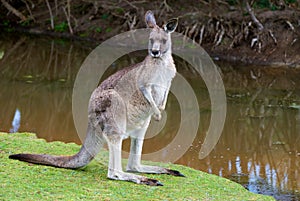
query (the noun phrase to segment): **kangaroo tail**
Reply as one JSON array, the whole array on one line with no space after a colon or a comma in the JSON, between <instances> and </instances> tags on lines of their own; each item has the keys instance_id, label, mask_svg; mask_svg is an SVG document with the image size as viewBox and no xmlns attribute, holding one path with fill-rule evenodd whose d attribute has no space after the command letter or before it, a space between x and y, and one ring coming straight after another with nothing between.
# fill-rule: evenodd
<instances>
[{"instance_id":1,"label":"kangaroo tail","mask_svg":"<svg viewBox=\"0 0 300 201\"><path fill-rule=\"evenodd\" d=\"M75 169L82 167L88 164L93 158L94 157L85 151L81 151L80 149L80 152L72 156L55 156L44 154L29 154L25 153L10 155L9 158L12 159L23 161L36 164L51 166L58 167L62 168Z\"/></svg>"},{"instance_id":2,"label":"kangaroo tail","mask_svg":"<svg viewBox=\"0 0 300 201\"><path fill-rule=\"evenodd\" d=\"M85 142L78 153L72 156L55 156L43 154L18 154L10 155L9 158L36 164L38 164L50 166L62 168L73 169L75 169L83 167L89 163L96 155L100 150L102 146L103 142L103 138L99 136L95 135L95 133L88 132Z\"/></svg>"}]
</instances>

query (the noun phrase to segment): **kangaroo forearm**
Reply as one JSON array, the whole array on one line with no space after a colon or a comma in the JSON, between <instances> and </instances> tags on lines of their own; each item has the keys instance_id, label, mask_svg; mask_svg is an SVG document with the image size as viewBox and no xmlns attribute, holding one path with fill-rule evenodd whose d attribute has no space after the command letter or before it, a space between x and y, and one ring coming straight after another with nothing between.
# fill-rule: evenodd
<instances>
[{"instance_id":1,"label":"kangaroo forearm","mask_svg":"<svg viewBox=\"0 0 300 201\"><path fill-rule=\"evenodd\" d=\"M140 89L143 95L149 103L151 106L155 114L159 114L160 112L151 94L151 90L150 87L140 87Z\"/></svg>"},{"instance_id":2,"label":"kangaroo forearm","mask_svg":"<svg viewBox=\"0 0 300 201\"><path fill-rule=\"evenodd\" d=\"M170 90L170 86L169 85L166 91L165 90L164 97L162 103L159 108L161 110L165 110L166 105L169 91Z\"/></svg>"}]
</instances>

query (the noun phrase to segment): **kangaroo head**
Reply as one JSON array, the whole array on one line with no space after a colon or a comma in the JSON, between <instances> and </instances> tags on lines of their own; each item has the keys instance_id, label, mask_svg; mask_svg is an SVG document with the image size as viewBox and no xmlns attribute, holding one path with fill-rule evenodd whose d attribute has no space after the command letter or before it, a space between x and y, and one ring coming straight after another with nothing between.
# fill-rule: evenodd
<instances>
[{"instance_id":1,"label":"kangaroo head","mask_svg":"<svg viewBox=\"0 0 300 201\"><path fill-rule=\"evenodd\" d=\"M156 21L152 11L147 11L145 15L145 19L147 26L147 27L152 29L150 34L148 48L149 55L150 55L154 58L159 58L171 50L171 38L170 34L175 31L176 28L178 23L178 19L175 18L170 20L160 28L157 24L156 26Z\"/></svg>"}]
</instances>

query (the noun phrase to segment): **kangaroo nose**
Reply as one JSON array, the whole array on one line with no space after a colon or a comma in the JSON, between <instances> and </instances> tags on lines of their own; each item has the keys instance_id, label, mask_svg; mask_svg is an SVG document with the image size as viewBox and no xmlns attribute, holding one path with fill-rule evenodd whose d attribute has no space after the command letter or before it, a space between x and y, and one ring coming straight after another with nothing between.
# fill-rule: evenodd
<instances>
[{"instance_id":1,"label":"kangaroo nose","mask_svg":"<svg viewBox=\"0 0 300 201\"><path fill-rule=\"evenodd\" d=\"M154 57L159 57L160 55L160 51L158 50L151 50L151 55Z\"/></svg>"}]
</instances>

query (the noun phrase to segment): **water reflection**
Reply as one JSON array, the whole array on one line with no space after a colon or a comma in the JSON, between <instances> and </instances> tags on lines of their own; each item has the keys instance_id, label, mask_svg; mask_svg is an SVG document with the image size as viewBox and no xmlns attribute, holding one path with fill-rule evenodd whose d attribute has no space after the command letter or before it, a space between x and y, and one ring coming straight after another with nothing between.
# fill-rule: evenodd
<instances>
[{"instance_id":1,"label":"water reflection","mask_svg":"<svg viewBox=\"0 0 300 201\"><path fill-rule=\"evenodd\" d=\"M87 46L81 46L76 43L72 43L61 40L54 40L47 38L32 38L28 36L0 35L0 52L3 52L3 56L0 60L0 81L1 85L0 92L0 103L1 107L0 118L0 130L8 132L11 127L11 121L14 117L16 107L22 112L22 119L19 131L27 131L37 133L39 137L44 138L50 141L57 140L61 140L69 142L74 141L80 143L73 124L71 108L72 88L76 73L84 59L91 49Z\"/></svg>"},{"instance_id":2,"label":"water reflection","mask_svg":"<svg viewBox=\"0 0 300 201\"><path fill-rule=\"evenodd\" d=\"M10 133L13 133L18 132L20 126L21 120L21 112L18 110L20 109L16 109L12 123L12 128L10 129Z\"/></svg>"},{"instance_id":3,"label":"water reflection","mask_svg":"<svg viewBox=\"0 0 300 201\"><path fill-rule=\"evenodd\" d=\"M200 127L196 138L186 154L177 161L177 163L187 165L194 168L234 180L253 192L272 195L280 200L300 200L300 95L300 71L296 69L256 67L242 67L238 65L220 63L221 70L226 89L228 104L226 123L221 137L217 145L209 156L202 160L198 159L200 149L210 122L210 100L205 84L187 63L177 58L176 62L180 74L184 76L193 88L198 98L200 111ZM36 132L39 137L47 139L48 141L59 140L67 142L73 141L80 143L73 124L71 109L72 88L76 73L90 49L83 49L81 44L45 39L21 37L0 40L0 52L4 52L0 62L0 103L1 107L0 118L0 130L8 132L12 125L15 130ZM157 135L148 137L144 146L144 153L149 153L161 149L171 142L177 132L180 121L180 110L178 102L171 93L167 107L168 118L165 123L166 127ZM140 61L145 53L138 53L133 57L124 57L106 72L106 76L124 66ZM129 140L124 143L124 150L129 150ZM19 115L15 109L19 109Z\"/></svg>"}]
</instances>

